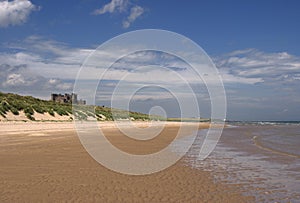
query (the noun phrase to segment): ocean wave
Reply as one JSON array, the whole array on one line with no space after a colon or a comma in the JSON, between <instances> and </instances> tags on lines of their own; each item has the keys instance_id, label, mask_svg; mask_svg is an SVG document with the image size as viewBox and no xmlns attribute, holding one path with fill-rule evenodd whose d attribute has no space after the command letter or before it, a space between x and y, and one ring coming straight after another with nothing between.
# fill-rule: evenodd
<instances>
[{"instance_id":1,"label":"ocean wave","mask_svg":"<svg viewBox=\"0 0 300 203\"><path fill-rule=\"evenodd\" d=\"M241 126L246 125L251 125L249 126L257 125L262 126L269 125L273 126L284 125L293 125L300 126L300 121L226 121L226 125L231 125L236 126L243 125Z\"/></svg>"}]
</instances>

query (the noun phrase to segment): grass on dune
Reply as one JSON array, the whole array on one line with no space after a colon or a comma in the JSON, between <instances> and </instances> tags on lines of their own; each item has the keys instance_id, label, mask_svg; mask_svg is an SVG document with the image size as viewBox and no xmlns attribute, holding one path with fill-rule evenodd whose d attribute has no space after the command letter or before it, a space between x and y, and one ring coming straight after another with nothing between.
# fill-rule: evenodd
<instances>
[{"instance_id":1,"label":"grass on dune","mask_svg":"<svg viewBox=\"0 0 300 203\"><path fill-rule=\"evenodd\" d=\"M121 119L144 120L166 120L159 116L150 116L146 114L135 112L130 112L122 110L114 109L112 110L111 108L102 106L78 105L72 107L72 104L66 104L58 103L51 101L42 100L31 96L23 96L15 94L9 93L4 93L0 92L0 116L6 118L7 112L11 112L15 115L19 115L20 112L23 111L28 119L35 120L34 116L35 112L42 114L47 113L54 117L55 113L61 116L70 116L71 119L73 115L76 119L83 120L87 120L90 116L98 120L110 120Z\"/></svg>"}]
</instances>

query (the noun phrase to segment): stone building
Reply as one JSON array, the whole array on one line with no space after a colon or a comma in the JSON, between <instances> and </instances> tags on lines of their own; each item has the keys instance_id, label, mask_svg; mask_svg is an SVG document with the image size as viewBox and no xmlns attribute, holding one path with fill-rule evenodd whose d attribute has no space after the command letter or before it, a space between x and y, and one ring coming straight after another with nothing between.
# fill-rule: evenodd
<instances>
[{"instance_id":1,"label":"stone building","mask_svg":"<svg viewBox=\"0 0 300 203\"><path fill-rule=\"evenodd\" d=\"M86 101L81 99L79 101L77 95L78 94L73 93L71 94L65 93L64 95L62 94L51 94L51 101L60 103L75 104L85 105L86 103Z\"/></svg>"}]
</instances>

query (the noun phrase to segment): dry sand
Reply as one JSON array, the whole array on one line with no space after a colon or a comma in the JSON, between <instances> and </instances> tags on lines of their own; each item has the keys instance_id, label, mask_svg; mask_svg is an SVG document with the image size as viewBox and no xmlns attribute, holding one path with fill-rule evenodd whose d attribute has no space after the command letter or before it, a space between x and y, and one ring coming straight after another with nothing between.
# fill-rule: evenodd
<instances>
[{"instance_id":1,"label":"dry sand","mask_svg":"<svg viewBox=\"0 0 300 203\"><path fill-rule=\"evenodd\" d=\"M242 196L239 189L239 185L227 185L215 183L210 172L194 169L184 165L185 161L181 160L166 170L151 175L133 176L121 174L108 170L90 157L81 144L75 132L73 123L34 123L0 122L0 202L248 202L252 202L254 198ZM164 147L174 138L174 134L178 129L178 123L169 123L158 137L151 140L149 145L142 141L133 142L127 139L115 128L112 123L101 124L109 140L122 150L137 154L142 154L159 150ZM140 127L147 127L146 123L135 123ZM204 123L201 128L208 127Z\"/></svg>"}]
</instances>

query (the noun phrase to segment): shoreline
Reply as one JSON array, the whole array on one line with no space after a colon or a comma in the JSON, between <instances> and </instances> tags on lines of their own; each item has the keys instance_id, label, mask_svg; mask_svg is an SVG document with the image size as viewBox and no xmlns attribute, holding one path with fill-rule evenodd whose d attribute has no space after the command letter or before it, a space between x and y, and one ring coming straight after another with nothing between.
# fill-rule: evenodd
<instances>
[{"instance_id":1,"label":"shoreline","mask_svg":"<svg viewBox=\"0 0 300 203\"><path fill-rule=\"evenodd\" d=\"M186 166L183 160L164 170L153 174L140 176L131 176L112 172L92 159L82 146L75 131L73 123L48 123L31 123L19 124L12 123L6 124L0 123L0 160L1 164L0 169L1 175L0 180L1 202L30 201L40 201L45 200L49 202L57 201L114 202L205 202L241 202L239 201L250 202L254 201L252 197L243 196L239 190L239 185L229 185L214 182L212 172L205 171ZM102 122L109 128L104 129L112 136L109 136L116 145L125 151L138 154L153 150L153 146L156 146L156 150L165 145L166 140L154 139L150 145L140 145L141 142L130 142L121 138L120 132L109 123ZM172 139L172 134L178 127L178 122L172 123L167 122L167 127L162 133L164 137ZM24 125L27 125L28 131L24 131ZM144 127L146 122L137 125ZM57 129L64 126L63 130L57 131ZM202 128L210 124L205 123ZM31 134L36 136L27 136Z\"/></svg>"},{"instance_id":2,"label":"shoreline","mask_svg":"<svg viewBox=\"0 0 300 203\"><path fill-rule=\"evenodd\" d=\"M216 180L230 184L241 183L245 194L250 195L255 197L255 201L262 202L297 202L300 200L299 187L299 157L289 155L293 148L298 150L297 146L299 133L299 126L292 126L282 125L274 126L268 125L262 126L258 124L255 126L251 124L241 126L234 128L225 128L222 136L217 147L204 164L206 169L213 169L216 176ZM289 151L280 151L280 146L285 150L288 142L289 144ZM257 139L260 143L256 143ZM260 148L259 144L263 145ZM275 145L278 143L282 145Z\"/></svg>"}]
</instances>

